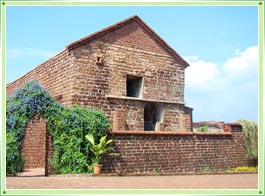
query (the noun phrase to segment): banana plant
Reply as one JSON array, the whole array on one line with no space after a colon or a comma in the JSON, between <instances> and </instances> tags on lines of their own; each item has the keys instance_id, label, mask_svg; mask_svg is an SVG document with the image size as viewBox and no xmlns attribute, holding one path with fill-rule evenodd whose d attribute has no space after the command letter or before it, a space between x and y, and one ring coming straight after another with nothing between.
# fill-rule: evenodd
<instances>
[{"instance_id":1,"label":"banana plant","mask_svg":"<svg viewBox=\"0 0 265 196\"><path fill-rule=\"evenodd\" d=\"M93 135L91 134L89 134L85 136L86 138L91 144L92 145L90 149L91 151L94 155L94 159L93 161L94 165L100 165L100 162L102 158L103 154L108 153L106 152L110 151L114 149L108 145L111 144L114 140L111 139L107 140L107 136L104 136L100 138L100 140L99 144L95 144L95 140Z\"/></svg>"}]
</instances>

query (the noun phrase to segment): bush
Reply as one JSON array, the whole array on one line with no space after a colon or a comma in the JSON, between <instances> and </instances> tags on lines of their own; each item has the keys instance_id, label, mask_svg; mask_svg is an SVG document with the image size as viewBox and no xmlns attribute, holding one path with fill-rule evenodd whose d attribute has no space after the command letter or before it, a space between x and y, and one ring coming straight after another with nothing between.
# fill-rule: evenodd
<instances>
[{"instance_id":1,"label":"bush","mask_svg":"<svg viewBox=\"0 0 265 196\"><path fill-rule=\"evenodd\" d=\"M43 88L35 81L30 81L22 88L17 89L9 98L7 101L6 114L6 130L7 134L6 143L7 151L6 164L6 168L7 174L13 174L22 171L23 161L21 154L22 141L23 141L25 129L27 122L36 114L47 117L50 113L48 112L50 107L51 107L56 103L55 99L51 98L48 92Z\"/></svg>"},{"instance_id":2,"label":"bush","mask_svg":"<svg viewBox=\"0 0 265 196\"><path fill-rule=\"evenodd\" d=\"M93 155L90 151L90 144L86 141L85 136L90 133L95 137L97 142L103 136L110 127L109 121L105 115L101 111L83 108L79 106L75 106L72 108L66 108L56 117L52 120L56 123L54 127L49 127L57 130L52 133L53 141L55 150L52 158L51 163L56 172L65 174L68 173L85 173L89 172L89 167L92 163L92 159Z\"/></svg>"},{"instance_id":3,"label":"bush","mask_svg":"<svg viewBox=\"0 0 265 196\"><path fill-rule=\"evenodd\" d=\"M24 163L24 161L20 152L18 148L18 142L15 138L12 132L7 132L6 137L6 143L8 144L6 149L7 163L7 174L12 174L16 173L21 170L22 167Z\"/></svg>"},{"instance_id":4,"label":"bush","mask_svg":"<svg viewBox=\"0 0 265 196\"><path fill-rule=\"evenodd\" d=\"M244 146L247 154L248 159L251 160L257 160L258 158L258 126L256 122L248 121L249 120L240 119L242 120L238 120L238 121L241 125L243 129L244 142Z\"/></svg>"},{"instance_id":5,"label":"bush","mask_svg":"<svg viewBox=\"0 0 265 196\"><path fill-rule=\"evenodd\" d=\"M201 127L199 127L198 132L208 132L209 130L209 125L205 125Z\"/></svg>"},{"instance_id":6,"label":"bush","mask_svg":"<svg viewBox=\"0 0 265 196\"><path fill-rule=\"evenodd\" d=\"M12 174L22 171L23 163L23 158L21 155L22 142L24 137L26 124L32 118L37 115L46 119L48 125L48 129L53 138L54 155L50 161L56 173L82 173L89 172L89 166L92 162L92 156L89 150L90 146L86 140L84 135L93 134L97 142L104 135L106 135L106 131L111 127L107 117L99 110L88 109L77 105L71 108L65 107L59 103L49 95L48 91L40 86L37 81L29 81L24 87L19 89L11 95L7 102L7 110L6 114L7 118L6 122L7 140L7 174Z\"/></svg>"}]
</instances>

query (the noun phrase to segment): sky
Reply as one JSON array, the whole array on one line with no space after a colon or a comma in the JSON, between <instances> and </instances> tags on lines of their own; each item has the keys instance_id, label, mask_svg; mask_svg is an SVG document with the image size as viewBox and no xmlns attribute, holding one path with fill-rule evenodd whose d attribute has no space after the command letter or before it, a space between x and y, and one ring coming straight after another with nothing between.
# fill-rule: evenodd
<instances>
[{"instance_id":1,"label":"sky","mask_svg":"<svg viewBox=\"0 0 265 196\"><path fill-rule=\"evenodd\" d=\"M128 6L56 6L6 6L6 83L12 82L65 48L65 46L81 38L133 15L138 15L178 53L191 65L185 71L185 104L193 109L193 122L214 120L228 122L233 122L239 119L258 120L258 10L257 6Z\"/></svg>"}]
</instances>

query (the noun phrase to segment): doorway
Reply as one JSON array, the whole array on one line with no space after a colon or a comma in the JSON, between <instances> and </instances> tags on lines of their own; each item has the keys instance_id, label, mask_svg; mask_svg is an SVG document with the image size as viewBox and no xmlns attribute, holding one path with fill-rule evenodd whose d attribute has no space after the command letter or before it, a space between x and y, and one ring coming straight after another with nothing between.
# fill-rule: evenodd
<instances>
[{"instance_id":1,"label":"doorway","mask_svg":"<svg viewBox=\"0 0 265 196\"><path fill-rule=\"evenodd\" d=\"M25 135L23 140L22 149L22 155L24 159L23 172L24 170L23 175L30 176L44 176L48 175L47 171L48 163L49 140L50 135L47 130L46 120L37 116L36 116L30 120L27 124L26 128L25 129Z\"/></svg>"},{"instance_id":2,"label":"doorway","mask_svg":"<svg viewBox=\"0 0 265 196\"><path fill-rule=\"evenodd\" d=\"M144 131L158 131L159 129L159 122L161 122L163 114L163 109L162 104L148 102L148 103L145 104L144 111Z\"/></svg>"}]
</instances>

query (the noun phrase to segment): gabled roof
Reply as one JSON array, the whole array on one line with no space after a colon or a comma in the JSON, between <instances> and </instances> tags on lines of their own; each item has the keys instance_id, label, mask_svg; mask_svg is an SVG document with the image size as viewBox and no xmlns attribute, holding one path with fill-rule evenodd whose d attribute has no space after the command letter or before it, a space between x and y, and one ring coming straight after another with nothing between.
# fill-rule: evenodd
<instances>
[{"instance_id":1,"label":"gabled roof","mask_svg":"<svg viewBox=\"0 0 265 196\"><path fill-rule=\"evenodd\" d=\"M124 20L112 25L94 33L80 39L66 46L67 49L70 50L76 48L81 45L82 45L99 37L107 33L122 27L125 25L134 21L136 22L145 30L160 44L174 57L180 61L185 67L189 66L189 65L175 50L171 47L156 33L138 16L136 15L133 16L128 18Z\"/></svg>"}]
</instances>

